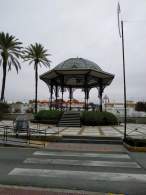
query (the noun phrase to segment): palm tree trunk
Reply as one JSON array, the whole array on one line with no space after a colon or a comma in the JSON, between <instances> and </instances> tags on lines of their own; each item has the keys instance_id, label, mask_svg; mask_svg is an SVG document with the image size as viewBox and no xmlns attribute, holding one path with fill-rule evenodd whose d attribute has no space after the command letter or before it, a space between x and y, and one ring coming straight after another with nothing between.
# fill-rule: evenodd
<instances>
[{"instance_id":1,"label":"palm tree trunk","mask_svg":"<svg viewBox=\"0 0 146 195\"><path fill-rule=\"evenodd\" d=\"M37 103L38 99L37 101L38 89L38 64L39 63L35 62L35 113L37 113Z\"/></svg>"},{"instance_id":2,"label":"palm tree trunk","mask_svg":"<svg viewBox=\"0 0 146 195\"><path fill-rule=\"evenodd\" d=\"M6 70L7 64L4 60L3 62L3 75L2 84L1 95L1 99L0 100L3 101L4 101L4 94L5 90L6 76Z\"/></svg>"}]
</instances>

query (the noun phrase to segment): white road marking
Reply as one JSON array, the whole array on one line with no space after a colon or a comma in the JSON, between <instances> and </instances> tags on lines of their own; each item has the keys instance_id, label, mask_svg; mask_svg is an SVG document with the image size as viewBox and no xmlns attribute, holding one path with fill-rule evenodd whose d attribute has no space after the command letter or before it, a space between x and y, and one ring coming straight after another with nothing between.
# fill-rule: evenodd
<instances>
[{"instance_id":1,"label":"white road marking","mask_svg":"<svg viewBox=\"0 0 146 195\"><path fill-rule=\"evenodd\" d=\"M109 161L99 161L83 160L78 160L62 159L48 159L32 158L28 158L24 161L25 165L26 163L31 164L50 164L65 165L69 165L86 166L96 167L100 166L113 167L117 167L134 168L142 168L135 162L125 162Z\"/></svg>"},{"instance_id":2,"label":"white road marking","mask_svg":"<svg viewBox=\"0 0 146 195\"><path fill-rule=\"evenodd\" d=\"M146 174L142 174L124 173L119 173L101 172L94 172L80 171L62 170L58 170L40 169L36 169L18 168L14 168L9 174L9 175L14 176L25 176L42 177L62 179L73 180L71 179L86 181L86 180L97 181L113 181L134 182L146 182Z\"/></svg>"},{"instance_id":3,"label":"white road marking","mask_svg":"<svg viewBox=\"0 0 146 195\"><path fill-rule=\"evenodd\" d=\"M41 151L37 151L33 153L33 155L48 156L68 156L72 157L70 156L76 157L74 156L79 157L93 157L106 158L125 159L130 159L129 155L125 154L111 154L107 153L109 154L103 153L105 154L101 153L87 153L71 152L49 152Z\"/></svg>"}]
</instances>

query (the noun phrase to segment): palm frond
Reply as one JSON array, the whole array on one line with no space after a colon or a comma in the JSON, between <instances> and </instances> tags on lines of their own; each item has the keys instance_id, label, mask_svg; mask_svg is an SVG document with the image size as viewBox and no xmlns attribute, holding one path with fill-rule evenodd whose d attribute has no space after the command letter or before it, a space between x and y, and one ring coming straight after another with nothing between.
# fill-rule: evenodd
<instances>
[{"instance_id":1,"label":"palm frond","mask_svg":"<svg viewBox=\"0 0 146 195\"><path fill-rule=\"evenodd\" d=\"M30 61L29 63L30 65L33 61L34 63L34 67L37 64L41 66L44 65L46 67L50 67L50 65L51 61L48 58L49 55L50 57L50 54L48 54L46 49L39 43L34 43L36 44L30 44L30 46L29 46L26 48L25 48L23 57L24 61Z\"/></svg>"},{"instance_id":2,"label":"palm frond","mask_svg":"<svg viewBox=\"0 0 146 195\"><path fill-rule=\"evenodd\" d=\"M0 54L1 54L0 56L1 64L3 60L6 60L7 61L6 65L8 65L8 69L10 72L12 64L15 68L17 72L18 72L18 71L21 67L19 61L16 59L22 58L22 48L23 50L22 43L16 38L14 37L16 36L11 35L8 33L0 32Z\"/></svg>"}]
</instances>

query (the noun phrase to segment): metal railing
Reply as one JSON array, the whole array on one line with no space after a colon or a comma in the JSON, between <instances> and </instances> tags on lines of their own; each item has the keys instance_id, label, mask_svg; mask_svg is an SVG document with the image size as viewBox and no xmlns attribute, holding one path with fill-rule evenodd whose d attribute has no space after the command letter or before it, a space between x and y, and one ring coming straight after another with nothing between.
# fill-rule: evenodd
<instances>
[{"instance_id":1,"label":"metal railing","mask_svg":"<svg viewBox=\"0 0 146 195\"><path fill-rule=\"evenodd\" d=\"M0 125L0 142L4 144L9 143L17 143L18 146L18 143L29 145L41 145L45 147L46 146L47 138L48 137L53 135L58 136L58 132L50 132L48 131L52 129L50 128L44 129L40 129L40 125L37 125L37 128L32 128L17 130L16 129L14 125L13 126L5 125Z\"/></svg>"}]
</instances>

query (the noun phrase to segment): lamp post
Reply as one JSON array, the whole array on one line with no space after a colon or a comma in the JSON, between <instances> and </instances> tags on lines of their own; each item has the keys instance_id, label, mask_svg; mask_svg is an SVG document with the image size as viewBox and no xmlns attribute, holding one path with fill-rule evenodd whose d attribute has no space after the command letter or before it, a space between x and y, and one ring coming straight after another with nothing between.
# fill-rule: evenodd
<instances>
[{"instance_id":1,"label":"lamp post","mask_svg":"<svg viewBox=\"0 0 146 195\"><path fill-rule=\"evenodd\" d=\"M126 97L126 80L125 65L125 55L124 40L124 34L123 25L123 21L121 21L121 25L122 37L122 49L123 63L123 73L124 87L124 140L126 140L126 135L127 121L127 112Z\"/></svg>"},{"instance_id":2,"label":"lamp post","mask_svg":"<svg viewBox=\"0 0 146 195\"><path fill-rule=\"evenodd\" d=\"M123 20L120 21L120 13L121 11L119 1L118 3L117 11L118 21L118 26L120 38L122 38L122 51L123 67L123 73L124 89L124 140L126 140L126 136L127 120L127 114L126 99L126 80L125 65L125 54L124 39L124 29Z\"/></svg>"}]
</instances>

